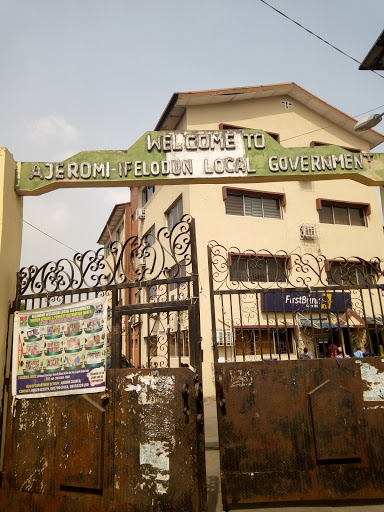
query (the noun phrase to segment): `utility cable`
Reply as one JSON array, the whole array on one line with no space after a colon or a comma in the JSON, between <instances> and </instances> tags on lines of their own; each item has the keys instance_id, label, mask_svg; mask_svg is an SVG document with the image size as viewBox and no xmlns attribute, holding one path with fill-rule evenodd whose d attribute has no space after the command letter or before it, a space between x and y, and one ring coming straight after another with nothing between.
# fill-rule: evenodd
<instances>
[{"instance_id":1,"label":"utility cable","mask_svg":"<svg viewBox=\"0 0 384 512\"><path fill-rule=\"evenodd\" d=\"M264 0L259 0L263 3L272 9L304 30L324 43L331 47L338 52L360 65L362 64L361 62L324 39L299 23L295 20L291 18L281 11L277 9L268 3ZM376 72L375 70L367 68L371 72L384 79L384 76Z\"/></svg>"},{"instance_id":2,"label":"utility cable","mask_svg":"<svg viewBox=\"0 0 384 512\"><path fill-rule=\"evenodd\" d=\"M314 130L300 134L280 140L280 142L286 141L306 135L329 128L335 125L342 125L342 124L347 122L349 120L343 120L343 121L336 123L331 124L333 125L328 125ZM384 105L381 105L377 107L362 113L352 116L354 118L361 116L370 112L375 111L379 109L384 107Z\"/></svg>"},{"instance_id":3,"label":"utility cable","mask_svg":"<svg viewBox=\"0 0 384 512\"><path fill-rule=\"evenodd\" d=\"M40 229L23 219L23 223L24 222L28 225L55 241L71 250L76 253L80 252L67 245L59 240L58 240Z\"/></svg>"}]
</instances>

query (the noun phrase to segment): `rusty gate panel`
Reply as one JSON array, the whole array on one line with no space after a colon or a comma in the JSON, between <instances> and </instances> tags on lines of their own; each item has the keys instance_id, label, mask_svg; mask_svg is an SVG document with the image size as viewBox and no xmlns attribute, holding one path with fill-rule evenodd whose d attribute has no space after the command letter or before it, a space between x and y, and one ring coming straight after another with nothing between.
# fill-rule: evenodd
<instances>
[{"instance_id":1,"label":"rusty gate panel","mask_svg":"<svg viewBox=\"0 0 384 512\"><path fill-rule=\"evenodd\" d=\"M73 400L62 412L58 445L59 469L58 475L61 489L82 490L87 489L91 492L103 491L104 485L104 466L103 462L105 446L105 409L86 394ZM89 471L84 471L84 461L88 462Z\"/></svg>"},{"instance_id":2,"label":"rusty gate panel","mask_svg":"<svg viewBox=\"0 0 384 512\"><path fill-rule=\"evenodd\" d=\"M189 368L154 370L128 370L116 372L114 377L116 443L114 481L115 496L119 495L120 511L148 511L157 510L163 512L205 510L205 488L204 449L203 426L196 422L197 406L194 391L194 375ZM183 393L186 388L189 392L185 400Z\"/></svg>"},{"instance_id":3,"label":"rusty gate panel","mask_svg":"<svg viewBox=\"0 0 384 512\"><path fill-rule=\"evenodd\" d=\"M384 365L380 358L331 360L266 361L239 363L215 363L217 393L220 455L223 504L306 500L384 498L384 447L381 442L384 432Z\"/></svg>"},{"instance_id":4,"label":"rusty gate panel","mask_svg":"<svg viewBox=\"0 0 384 512\"><path fill-rule=\"evenodd\" d=\"M110 407L104 407L99 393L90 395L77 395L38 399L28 399L17 401L13 408L10 404L7 419L7 437L2 487L0 491L0 510L35 511L48 511L52 510L73 512L82 509L88 512L109 511L111 498L110 488L107 476L113 468L110 463L113 458L113 444L106 443L107 432L106 423L112 424Z\"/></svg>"},{"instance_id":5,"label":"rusty gate panel","mask_svg":"<svg viewBox=\"0 0 384 512\"><path fill-rule=\"evenodd\" d=\"M18 401L13 414L10 406L8 417L8 430L4 477L0 493L0 509L25 511L106 512L117 510L124 512L175 511L205 511L204 433L202 425L197 422L197 403L194 391L194 373L188 368L170 369L116 369L107 371L108 397L98 394L24 400ZM185 389L190 391L186 397Z\"/></svg>"}]
</instances>

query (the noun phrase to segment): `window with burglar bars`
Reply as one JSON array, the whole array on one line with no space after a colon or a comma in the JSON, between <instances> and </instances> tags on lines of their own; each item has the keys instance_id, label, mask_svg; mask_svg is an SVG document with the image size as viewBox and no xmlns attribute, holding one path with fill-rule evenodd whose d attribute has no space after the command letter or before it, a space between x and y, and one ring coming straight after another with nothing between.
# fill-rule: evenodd
<instances>
[{"instance_id":1,"label":"window with burglar bars","mask_svg":"<svg viewBox=\"0 0 384 512\"><path fill-rule=\"evenodd\" d=\"M235 330L236 355L240 356L244 354L245 356L250 355L263 355L267 357L268 355L285 354L294 352L293 337L293 328L272 329L252 328L253 329L244 328Z\"/></svg>"},{"instance_id":2,"label":"window with burglar bars","mask_svg":"<svg viewBox=\"0 0 384 512\"><path fill-rule=\"evenodd\" d=\"M260 195L256 196L257 195L236 194L228 193L225 203L226 214L231 215L256 217L281 219L281 209L280 198L276 197L268 197Z\"/></svg>"},{"instance_id":3,"label":"window with burglar bars","mask_svg":"<svg viewBox=\"0 0 384 512\"><path fill-rule=\"evenodd\" d=\"M257 256L253 257L249 256L241 256L231 255L230 274L230 281L255 282L286 282L286 275L287 259L276 259L272 257L265 257Z\"/></svg>"},{"instance_id":4,"label":"window with burglar bars","mask_svg":"<svg viewBox=\"0 0 384 512\"><path fill-rule=\"evenodd\" d=\"M319 219L321 223L335 224L340 225L363 226L367 226L366 217L366 210L364 206L344 205L328 203L323 203L321 209L319 209Z\"/></svg>"},{"instance_id":5,"label":"window with burglar bars","mask_svg":"<svg viewBox=\"0 0 384 512\"><path fill-rule=\"evenodd\" d=\"M376 279L376 274L372 266L357 262L356 263L346 262L330 261L329 268L327 271L327 281L329 285L349 286L360 285L365 285L368 281L368 284L374 284Z\"/></svg>"}]
</instances>

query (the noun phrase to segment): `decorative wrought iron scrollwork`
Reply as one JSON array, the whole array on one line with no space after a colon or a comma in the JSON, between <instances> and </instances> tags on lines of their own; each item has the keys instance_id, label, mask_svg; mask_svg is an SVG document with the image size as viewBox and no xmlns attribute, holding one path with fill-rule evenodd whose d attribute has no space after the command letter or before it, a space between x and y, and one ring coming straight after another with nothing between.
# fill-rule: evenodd
<instances>
[{"instance_id":1,"label":"decorative wrought iron scrollwork","mask_svg":"<svg viewBox=\"0 0 384 512\"><path fill-rule=\"evenodd\" d=\"M171 229L164 227L151 239L147 236L140 238L136 236L131 237L124 242L114 241L108 248L109 254L105 255L104 247L94 251L90 250L83 253L77 253L72 260L64 258L55 262L51 261L46 263L40 267L33 265L21 268L18 274L18 296L27 295L40 295L54 293L63 293L90 288L112 287L132 282L138 282L146 280L165 279L172 277L185 277L191 264L190 238L190 225L192 218L188 215L184 215L181 220Z\"/></svg>"},{"instance_id":2,"label":"decorative wrought iron scrollwork","mask_svg":"<svg viewBox=\"0 0 384 512\"><path fill-rule=\"evenodd\" d=\"M340 257L329 260L322 254L317 255L308 253L292 253L282 250L273 253L265 249L257 250L241 250L237 247L231 247L227 248L213 240L209 243L212 265L212 278L216 290L249 290L274 288L303 287L312 288L318 286L326 286L335 285L347 287L368 286L379 283L384 274L384 259L374 257L368 260L355 256L347 258Z\"/></svg>"}]
</instances>

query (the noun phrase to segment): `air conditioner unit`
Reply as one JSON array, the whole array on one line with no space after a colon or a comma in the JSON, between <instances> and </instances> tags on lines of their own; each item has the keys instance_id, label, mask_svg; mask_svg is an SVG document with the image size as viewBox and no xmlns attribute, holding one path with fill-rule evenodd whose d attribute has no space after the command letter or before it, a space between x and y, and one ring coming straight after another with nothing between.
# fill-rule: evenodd
<instances>
[{"instance_id":1,"label":"air conditioner unit","mask_svg":"<svg viewBox=\"0 0 384 512\"><path fill-rule=\"evenodd\" d=\"M300 228L300 238L303 239L309 239L313 240L319 238L319 230L318 225L314 224L307 224L305 225L301 225Z\"/></svg>"},{"instance_id":2,"label":"air conditioner unit","mask_svg":"<svg viewBox=\"0 0 384 512\"><path fill-rule=\"evenodd\" d=\"M136 267L137 267L141 268L146 266L146 262L145 257L137 257L136 260Z\"/></svg>"},{"instance_id":3,"label":"air conditioner unit","mask_svg":"<svg viewBox=\"0 0 384 512\"><path fill-rule=\"evenodd\" d=\"M145 218L145 208L137 208L136 211L136 220L144 220Z\"/></svg>"},{"instance_id":4,"label":"air conditioner unit","mask_svg":"<svg viewBox=\"0 0 384 512\"><path fill-rule=\"evenodd\" d=\"M216 332L217 346L233 345L233 335L232 331L227 330L225 331L221 330L217 330Z\"/></svg>"},{"instance_id":5,"label":"air conditioner unit","mask_svg":"<svg viewBox=\"0 0 384 512\"><path fill-rule=\"evenodd\" d=\"M133 322L131 323L135 324L139 323L139 314L134 314L133 317Z\"/></svg>"}]
</instances>

